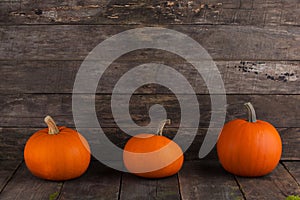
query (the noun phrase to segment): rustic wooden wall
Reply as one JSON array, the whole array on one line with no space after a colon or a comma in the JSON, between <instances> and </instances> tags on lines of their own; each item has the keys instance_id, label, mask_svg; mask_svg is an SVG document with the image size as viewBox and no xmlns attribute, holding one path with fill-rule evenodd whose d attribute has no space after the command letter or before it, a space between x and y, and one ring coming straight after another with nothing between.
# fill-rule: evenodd
<instances>
[{"instance_id":1,"label":"rustic wooden wall","mask_svg":"<svg viewBox=\"0 0 300 200\"><path fill-rule=\"evenodd\" d=\"M60 125L74 127L71 107L73 82L82 61L95 46L109 37L122 31L138 27L157 26L173 29L187 34L206 48L215 61L225 83L228 104L227 121L239 117L246 117L243 102L251 101L257 110L258 117L271 123L280 131L284 146L282 160L300 160L300 89L300 0L281 1L275 0L232 0L174 1L127 0L117 1L73 0L68 2L53 0L46 1L36 0L1 0L0 5L0 72L1 76L0 83L0 159L23 159L22 153L25 141L37 130L44 127L43 117L48 114L52 115ZM150 49L131 52L122 56L113 63L99 84L97 92L97 109L99 119L108 137L121 147L129 136L121 132L114 122L109 105L112 88L120 76L133 67L143 63L157 62L172 66L186 77L196 91L200 106L201 116L199 132L193 144L186 154L186 159L196 159L209 123L210 113L210 98L204 82L191 66L182 59L169 53ZM164 105L174 123L167 129L167 135L171 137L179 125L180 117L177 111L179 107L175 96L165 88L155 85L148 85L139 89L132 97L130 109L133 118L140 126L149 123L148 109L152 104L159 103ZM213 151L211 157L216 156Z\"/></svg>"}]
</instances>

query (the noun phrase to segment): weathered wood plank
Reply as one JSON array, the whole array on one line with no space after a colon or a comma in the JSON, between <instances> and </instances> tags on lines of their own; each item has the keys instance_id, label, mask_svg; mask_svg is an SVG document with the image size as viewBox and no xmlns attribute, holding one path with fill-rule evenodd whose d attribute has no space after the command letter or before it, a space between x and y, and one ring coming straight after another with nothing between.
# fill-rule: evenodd
<instances>
[{"instance_id":1,"label":"weathered wood plank","mask_svg":"<svg viewBox=\"0 0 300 200\"><path fill-rule=\"evenodd\" d=\"M300 128L287 128L283 129L279 129L281 136L283 144L283 152L282 159L285 160L300 160L300 151L299 147L300 137Z\"/></svg>"},{"instance_id":2,"label":"weathered wood plank","mask_svg":"<svg viewBox=\"0 0 300 200\"><path fill-rule=\"evenodd\" d=\"M51 115L57 120L58 124L62 124L70 127L74 127L72 112L72 96L68 94L51 94L47 95L41 94L22 94L18 95L0 95L0 108L1 112L0 119L0 127L44 127L44 123L42 119L47 115ZM226 121L238 118L247 118L245 109L243 103L251 101L256 109L258 118L270 122L276 127L299 127L300 115L298 104L294 104L300 100L300 95L227 95L227 114ZM148 113L150 107L155 104L160 104L165 107L169 118L173 121L172 126L178 128L180 121L180 106L178 101L174 95L160 95L133 95L130 102L129 109L132 118L138 125L147 125L150 121ZM111 111L111 95L96 95L96 111L102 127L116 127ZM211 107L209 95L197 95L201 114L199 127L207 127L210 122L211 114ZM84 108L79 120L86 125L85 127L91 128L89 121L87 117L92 112L93 108ZM182 127L191 127L188 121L184 124L181 124ZM91 95L83 95L83 100L91 98ZM184 94L184 98L188 99L191 97ZM189 105L193 108L196 105ZM123 95L119 95L120 99Z\"/></svg>"},{"instance_id":3,"label":"weathered wood plank","mask_svg":"<svg viewBox=\"0 0 300 200\"><path fill-rule=\"evenodd\" d=\"M66 181L64 184L60 194L59 199L63 200L64 199L79 199L77 200L86 199L107 199L116 200L118 199L121 176L121 173L114 170L103 165L97 161L91 161L90 165L87 171L84 175L77 179Z\"/></svg>"},{"instance_id":4,"label":"weathered wood plank","mask_svg":"<svg viewBox=\"0 0 300 200\"><path fill-rule=\"evenodd\" d=\"M144 0L138 1L134 0L116 1L117 0L109 1L105 0L99 1L90 0L82 2L82 1L61 2L53 1L42 2L30 0L25 0L20 3L21 6L16 9L8 10L2 8L3 16L0 21L3 24L11 23L20 24L38 24L77 23L100 24L192 24L230 24L263 26L266 25L299 25L299 13L298 1L291 1L287 2L274 0L270 1L258 1L254 0L240 1L236 0L228 1L213 0L197 1L177 1L173 0L169 1L150 1Z\"/></svg>"},{"instance_id":5,"label":"weathered wood plank","mask_svg":"<svg viewBox=\"0 0 300 200\"><path fill-rule=\"evenodd\" d=\"M162 179L147 179L138 177L132 174L125 173L122 177L122 183L121 187L120 200L135 200L144 199L148 200L157 199L165 200L170 199L179 200L180 198L178 182L177 175L176 175Z\"/></svg>"},{"instance_id":6,"label":"weathered wood plank","mask_svg":"<svg viewBox=\"0 0 300 200\"><path fill-rule=\"evenodd\" d=\"M298 183L299 187L300 185L300 163L299 161L295 162L290 162L286 161L288 162L283 162L284 165L293 177Z\"/></svg>"},{"instance_id":7,"label":"weathered wood plank","mask_svg":"<svg viewBox=\"0 0 300 200\"><path fill-rule=\"evenodd\" d=\"M14 173L17 169L21 163L21 160L16 160L18 159L12 160L4 160L0 159L0 167L1 165L0 172L0 193L1 193L3 189L4 189L8 182L10 180ZM4 152L6 150L4 149L3 149ZM2 150L2 148L0 149Z\"/></svg>"},{"instance_id":8,"label":"weathered wood plank","mask_svg":"<svg viewBox=\"0 0 300 200\"><path fill-rule=\"evenodd\" d=\"M14 160L23 159L23 152L24 146L29 137L36 131L41 128L2 128L0 132L0 146L2 151L0 153L0 160ZM285 161L290 160L295 160L299 161L300 159L299 150L300 152L299 143L299 128L279 128L277 129L281 136L283 144L283 150L281 159ZM207 132L207 128L199 128L196 136L193 141L191 145L184 154L186 160L194 160L198 159L198 154L200 147ZM117 128L102 128L105 134L109 140L120 148L124 148L125 145L130 136ZM177 128L172 128L166 127L164 134L167 137L171 139L174 137L177 132ZM204 159L217 159L216 149L212 149L214 150ZM98 145L96 141L90 140L89 141L91 145ZM184 134L190 134L191 130L188 128L186 128ZM94 133L99 133L100 131L94 128L90 130ZM186 140L184 137L182 140Z\"/></svg>"},{"instance_id":9,"label":"weathered wood plank","mask_svg":"<svg viewBox=\"0 0 300 200\"><path fill-rule=\"evenodd\" d=\"M41 128L2 128L0 132L0 146L2 151L0 151L0 160L13 160L17 159L22 160L23 158L23 152L26 141L28 140L30 136ZM114 144L120 148L124 148L126 143L131 136L118 129L112 128L102 128L107 138ZM195 138L191 145L185 153L185 160L193 160L198 158L198 152L203 141L203 139L208 129L201 129L200 127ZM175 136L177 132L177 128L166 128L166 129L163 135L171 139ZM96 146L100 145L97 141L92 138L87 138L90 145ZM184 132L180 138L185 139L185 134L190 134L190 128L185 128ZM89 131L96 134L100 132L100 130L96 128L88 128ZM215 149L211 154L207 156L207 158L216 159ZM136 134L140 132L133 129ZM110 155L108 152L107 154L108 158ZM92 153L94 153L93 148L92 149Z\"/></svg>"},{"instance_id":10,"label":"weathered wood plank","mask_svg":"<svg viewBox=\"0 0 300 200\"><path fill-rule=\"evenodd\" d=\"M35 26L1 26L0 29L2 43L0 49L0 60L9 60L13 59L24 60L83 60L93 48L104 40L120 32L137 27L138 26L129 26L121 25L117 26L93 25L77 25L49 26L45 25ZM166 28L173 29L188 35L202 45L210 54L215 60L300 60L299 54L300 36L300 32L298 27L288 27L284 26L276 27L264 27L264 28L249 26L206 26L179 25L175 26L166 26ZM112 51L118 46L111 49L107 49L107 52Z\"/></svg>"},{"instance_id":11,"label":"weathered wood plank","mask_svg":"<svg viewBox=\"0 0 300 200\"><path fill-rule=\"evenodd\" d=\"M1 128L0 131L0 149L1 147L0 156L0 160L22 160L23 158L23 152L26 142L30 137L32 135L37 131L41 129L42 128ZM129 136L125 134L121 134L120 132L117 133L115 128L103 128L103 130L107 137L116 145L120 147L124 147L125 143L129 138ZM93 141L89 140L90 144L98 144ZM96 133L99 129L93 129L92 131ZM43 128L47 127L46 126L45 124ZM74 128L75 130L74 126L69 128ZM61 125L63 124L58 124Z\"/></svg>"},{"instance_id":12,"label":"weathered wood plank","mask_svg":"<svg viewBox=\"0 0 300 200\"><path fill-rule=\"evenodd\" d=\"M243 196L239 189L239 187L235 181L233 176L225 172L217 161L196 161L192 162L185 162L183 168L179 173L179 179L181 195L183 200L196 199L243 199Z\"/></svg>"},{"instance_id":13,"label":"weathered wood plank","mask_svg":"<svg viewBox=\"0 0 300 200\"><path fill-rule=\"evenodd\" d=\"M16 12L20 11L21 7L21 1L19 0L1 0L0 3L0 24L5 24L14 23L16 22L10 14L10 13L15 12Z\"/></svg>"},{"instance_id":14,"label":"weathered wood plank","mask_svg":"<svg viewBox=\"0 0 300 200\"><path fill-rule=\"evenodd\" d=\"M277 61L279 62L265 61L217 61L216 64L222 77L225 86L226 94L300 94L300 61L291 62ZM0 93L4 94L37 93L72 93L75 78L82 61L0 61L0 74L3 74L0 84ZM167 59L167 54L163 55L154 54L139 54L135 53L129 53L131 56L122 57L114 62L103 75L98 85L97 93L102 94L111 93L118 80L129 70L143 63L155 62L170 66L186 77L196 94L208 94L209 92L203 79L193 67L180 58L176 59ZM136 94L151 93L161 94L171 93L168 89L154 85L147 85L136 91ZM174 58L170 54L170 58ZM137 78L143 78L142 76Z\"/></svg>"},{"instance_id":15,"label":"weathered wood plank","mask_svg":"<svg viewBox=\"0 0 300 200\"><path fill-rule=\"evenodd\" d=\"M26 129L20 128L0 128L0 145L1 149L0 154L0 160L7 160L5 159L14 160L22 160L23 158L23 152L25 144L27 140L34 132L38 130L37 128L24 128Z\"/></svg>"},{"instance_id":16,"label":"weathered wood plank","mask_svg":"<svg viewBox=\"0 0 300 200\"><path fill-rule=\"evenodd\" d=\"M99 23L109 24L109 18L103 17L104 12L108 9L107 4L111 1L107 0L99 0L101 1L93 0L87 0L83 1L77 0L65 2L61 1L49 0L47 2L30 0L22 0L20 9L10 12L5 14L9 16L9 17L13 23L20 24L43 24L66 23L86 23L91 24L92 18L94 19L95 17L100 20ZM5 24L5 20L1 23Z\"/></svg>"},{"instance_id":17,"label":"weathered wood plank","mask_svg":"<svg viewBox=\"0 0 300 200\"><path fill-rule=\"evenodd\" d=\"M33 176L26 167L25 163L23 163L10 181L4 189L1 194L1 198L4 199L13 199L15 200L20 199L20 200L25 198L29 200L44 199L49 199L51 195L52 196L56 196L59 195L60 190L62 186L62 182L55 182L39 179Z\"/></svg>"},{"instance_id":18,"label":"weathered wood plank","mask_svg":"<svg viewBox=\"0 0 300 200\"><path fill-rule=\"evenodd\" d=\"M249 178L237 177L237 179L247 200L256 200L258 196L260 199L284 199L290 195L296 195L300 193L300 187L297 183L285 168L280 164L279 164L275 170L270 174L263 177L255 178Z\"/></svg>"}]
</instances>

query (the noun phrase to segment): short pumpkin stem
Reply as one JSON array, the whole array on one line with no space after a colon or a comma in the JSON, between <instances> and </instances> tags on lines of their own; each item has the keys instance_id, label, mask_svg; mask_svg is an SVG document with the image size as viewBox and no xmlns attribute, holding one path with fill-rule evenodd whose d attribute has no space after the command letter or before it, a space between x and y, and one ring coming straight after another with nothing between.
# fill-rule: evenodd
<instances>
[{"instance_id":1,"label":"short pumpkin stem","mask_svg":"<svg viewBox=\"0 0 300 200\"><path fill-rule=\"evenodd\" d=\"M163 120L160 124L159 128L157 132L157 136L158 135L162 136L162 133L164 128L166 124L169 125L171 124L171 120L169 119L165 119L167 120Z\"/></svg>"},{"instance_id":2,"label":"short pumpkin stem","mask_svg":"<svg viewBox=\"0 0 300 200\"><path fill-rule=\"evenodd\" d=\"M255 110L253 106L250 102L248 102L243 105L247 108L248 112L248 121L251 122L256 122L257 120Z\"/></svg>"},{"instance_id":3,"label":"short pumpkin stem","mask_svg":"<svg viewBox=\"0 0 300 200\"><path fill-rule=\"evenodd\" d=\"M48 116L47 115L44 119L45 122L48 126L48 130L49 128L48 134L58 134L60 132L55 122L52 117Z\"/></svg>"}]
</instances>

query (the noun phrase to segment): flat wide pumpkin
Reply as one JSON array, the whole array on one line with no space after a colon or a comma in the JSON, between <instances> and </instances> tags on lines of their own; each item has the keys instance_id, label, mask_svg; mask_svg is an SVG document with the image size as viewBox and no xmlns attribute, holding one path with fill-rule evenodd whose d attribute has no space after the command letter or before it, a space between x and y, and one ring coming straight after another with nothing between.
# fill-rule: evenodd
<instances>
[{"instance_id":1,"label":"flat wide pumpkin","mask_svg":"<svg viewBox=\"0 0 300 200\"><path fill-rule=\"evenodd\" d=\"M129 140L126 144L124 150L123 157L124 163L129 172L133 173L139 176L147 178L161 178L171 176L177 173L181 169L184 159L183 153L180 147L176 143L164 136L162 136L162 130L164 126L167 121L161 127L158 135L152 134L144 134L144 133L136 135Z\"/></svg>"}]
</instances>

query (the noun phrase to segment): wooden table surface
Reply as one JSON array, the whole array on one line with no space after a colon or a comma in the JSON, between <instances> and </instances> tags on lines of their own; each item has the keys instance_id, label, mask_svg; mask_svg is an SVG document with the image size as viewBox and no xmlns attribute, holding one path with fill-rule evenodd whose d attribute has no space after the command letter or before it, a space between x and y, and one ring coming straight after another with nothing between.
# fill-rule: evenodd
<instances>
[{"instance_id":1,"label":"wooden table surface","mask_svg":"<svg viewBox=\"0 0 300 200\"><path fill-rule=\"evenodd\" d=\"M123 200L128 199L132 200L147 199L181 199L185 200L190 199L215 199L219 200L224 199L236 200L238 199L283 200L290 195L300 195L300 161L282 161L272 173L263 177L255 178L246 178L234 176L224 171L218 162L214 160L192 161L185 162L183 167L177 175L162 179L144 179L128 173L122 173L109 168L94 160L91 163L89 168L85 174L79 178L73 180L61 182L46 181L35 177L28 171L24 162L2 160L0 163L2 167L0 173L0 188L1 190L0 199L84 199L106 199L110 200L119 199Z\"/></svg>"}]
</instances>

